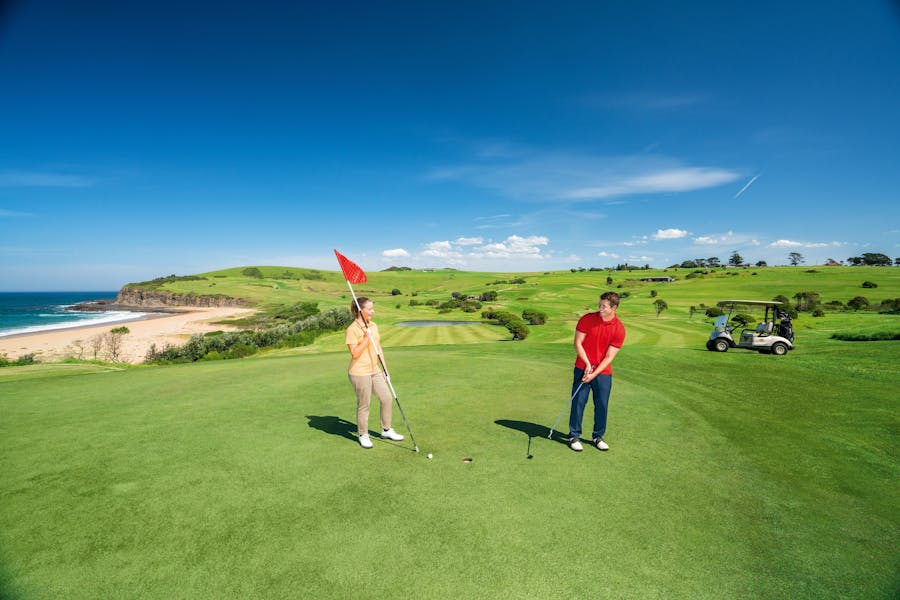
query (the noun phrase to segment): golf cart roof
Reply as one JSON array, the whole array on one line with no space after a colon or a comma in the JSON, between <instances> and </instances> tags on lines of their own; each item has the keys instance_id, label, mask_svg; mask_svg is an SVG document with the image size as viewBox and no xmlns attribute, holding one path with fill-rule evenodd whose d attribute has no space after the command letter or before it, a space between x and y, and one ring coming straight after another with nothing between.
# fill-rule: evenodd
<instances>
[{"instance_id":1,"label":"golf cart roof","mask_svg":"<svg viewBox=\"0 0 900 600\"><path fill-rule=\"evenodd\" d=\"M773 301L766 301L744 300L728 300L724 301L721 301L716 304L720 307L735 305L745 305L768 306L780 306L783 304L781 302Z\"/></svg>"}]
</instances>

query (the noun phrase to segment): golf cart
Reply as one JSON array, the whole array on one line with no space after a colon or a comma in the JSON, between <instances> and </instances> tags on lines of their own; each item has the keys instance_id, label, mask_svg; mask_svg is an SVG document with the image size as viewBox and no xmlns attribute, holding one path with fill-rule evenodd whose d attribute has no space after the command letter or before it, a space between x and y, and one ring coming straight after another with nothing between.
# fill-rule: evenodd
<instances>
[{"instance_id":1,"label":"golf cart","mask_svg":"<svg viewBox=\"0 0 900 600\"><path fill-rule=\"evenodd\" d=\"M784 355L794 348L793 342L794 336L790 317L787 312L780 309L783 303L772 301L727 300L716 303L726 313L716 318L713 331L706 344L707 349L711 351L725 352L730 348L742 348L766 354ZM737 307L743 308L764 307L765 313L763 320L752 329L744 327L737 336L733 333L739 328L729 323Z\"/></svg>"}]
</instances>

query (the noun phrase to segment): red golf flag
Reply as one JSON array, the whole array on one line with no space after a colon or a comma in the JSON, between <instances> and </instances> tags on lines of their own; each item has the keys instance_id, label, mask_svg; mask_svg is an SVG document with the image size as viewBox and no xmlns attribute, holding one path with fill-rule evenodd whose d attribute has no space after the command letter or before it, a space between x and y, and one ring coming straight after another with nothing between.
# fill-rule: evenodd
<instances>
[{"instance_id":1,"label":"red golf flag","mask_svg":"<svg viewBox=\"0 0 900 600\"><path fill-rule=\"evenodd\" d=\"M343 273L348 282L354 284L367 283L367 278L365 272L356 264L345 257L335 249L334 251Z\"/></svg>"}]
</instances>

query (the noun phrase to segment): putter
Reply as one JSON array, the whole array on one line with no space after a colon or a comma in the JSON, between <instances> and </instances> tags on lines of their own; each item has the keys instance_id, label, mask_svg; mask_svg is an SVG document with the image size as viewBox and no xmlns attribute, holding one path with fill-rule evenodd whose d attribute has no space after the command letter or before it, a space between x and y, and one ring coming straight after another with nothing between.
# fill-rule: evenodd
<instances>
[{"instance_id":1,"label":"putter","mask_svg":"<svg viewBox=\"0 0 900 600\"><path fill-rule=\"evenodd\" d=\"M548 437L548 439L552 439L552 435L559 421L562 417L566 410L570 408L572 402L582 387L584 382L582 380L572 395L567 405L563 409L560 413L550 430Z\"/></svg>"},{"instance_id":2,"label":"putter","mask_svg":"<svg viewBox=\"0 0 900 600\"><path fill-rule=\"evenodd\" d=\"M414 450L417 454L419 450L405 414L395 391L383 363L383 361L379 353L378 357L385 375L385 378L392 393L395 401L400 411L407 430L410 436L410 438L414 446Z\"/></svg>"}]
</instances>

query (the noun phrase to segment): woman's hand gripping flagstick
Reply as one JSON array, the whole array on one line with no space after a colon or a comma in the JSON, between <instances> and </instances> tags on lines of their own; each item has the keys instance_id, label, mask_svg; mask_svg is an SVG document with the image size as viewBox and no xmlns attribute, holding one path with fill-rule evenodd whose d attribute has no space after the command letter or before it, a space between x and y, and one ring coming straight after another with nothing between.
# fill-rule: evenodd
<instances>
[{"instance_id":1,"label":"woman's hand gripping flagstick","mask_svg":"<svg viewBox=\"0 0 900 600\"><path fill-rule=\"evenodd\" d=\"M362 313L359 303L351 284L359 284L367 282L367 278L365 272L356 264L348 259L335 249L334 251L358 311ZM380 345L375 344L375 348L379 363L384 375L389 388L400 411L411 440L414 445L414 449L418 454L419 450L405 414L393 386L388 372L386 368ZM368 331L368 323L364 317L363 322Z\"/></svg>"}]
</instances>

